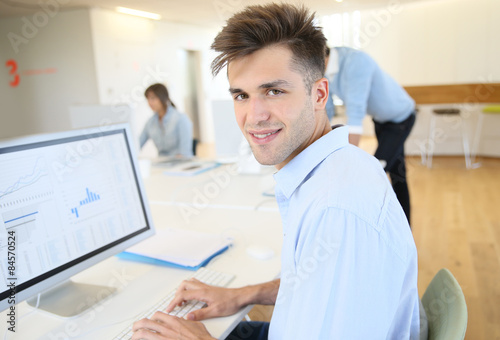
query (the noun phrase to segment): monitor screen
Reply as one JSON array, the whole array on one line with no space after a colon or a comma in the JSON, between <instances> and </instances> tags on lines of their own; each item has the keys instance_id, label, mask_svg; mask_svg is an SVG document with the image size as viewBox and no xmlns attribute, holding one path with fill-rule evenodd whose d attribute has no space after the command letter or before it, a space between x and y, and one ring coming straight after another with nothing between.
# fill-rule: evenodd
<instances>
[{"instance_id":1,"label":"monitor screen","mask_svg":"<svg viewBox=\"0 0 500 340\"><path fill-rule=\"evenodd\" d=\"M136 163L130 130L127 125L115 125L91 129L31 137L0 143L0 252L1 256L0 283L0 310L3 310L69 279L73 275L127 248L154 233L151 217Z\"/></svg>"}]
</instances>

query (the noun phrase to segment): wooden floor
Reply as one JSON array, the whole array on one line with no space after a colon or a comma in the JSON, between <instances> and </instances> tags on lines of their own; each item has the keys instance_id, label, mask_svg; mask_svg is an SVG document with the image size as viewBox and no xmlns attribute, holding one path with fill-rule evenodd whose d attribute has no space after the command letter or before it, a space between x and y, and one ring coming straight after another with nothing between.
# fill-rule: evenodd
<instances>
[{"instance_id":1,"label":"wooden floor","mask_svg":"<svg viewBox=\"0 0 500 340\"><path fill-rule=\"evenodd\" d=\"M483 162L480 168L466 171L463 157L434 157L433 167L429 169L420 164L420 158L408 157L408 176L410 187L412 218L412 228L419 255L419 291L421 296L432 278L440 268L446 267L452 272L460 284L465 295L468 308L468 325L466 340L500 340L500 159L478 159ZM255 320L269 320L273 308L257 306L250 312L250 317Z\"/></svg>"},{"instance_id":2,"label":"wooden floor","mask_svg":"<svg viewBox=\"0 0 500 340\"><path fill-rule=\"evenodd\" d=\"M421 165L418 158L409 158L409 176L412 205L412 228L419 255L419 291L421 296L435 273L442 267L449 268L460 284L465 296L468 308L468 327L465 339L474 340L493 340L500 339L500 159L481 159L482 167L472 170L465 170L464 157L439 157L434 159L433 168L429 169Z\"/></svg>"}]
</instances>

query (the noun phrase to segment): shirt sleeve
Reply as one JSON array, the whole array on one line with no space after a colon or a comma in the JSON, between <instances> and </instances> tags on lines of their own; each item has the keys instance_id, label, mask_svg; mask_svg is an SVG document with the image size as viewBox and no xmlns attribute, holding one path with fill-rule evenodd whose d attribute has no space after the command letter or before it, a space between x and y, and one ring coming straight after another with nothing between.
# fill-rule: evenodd
<instances>
[{"instance_id":1,"label":"shirt sleeve","mask_svg":"<svg viewBox=\"0 0 500 340\"><path fill-rule=\"evenodd\" d=\"M193 128L192 123L187 115L182 115L181 119L179 119L178 124L178 146L179 154L189 157L193 156Z\"/></svg>"},{"instance_id":2,"label":"shirt sleeve","mask_svg":"<svg viewBox=\"0 0 500 340\"><path fill-rule=\"evenodd\" d=\"M315 222L301 227L303 231L297 241L295 272L282 275L283 292L276 303L287 299L288 313L286 319L287 327L283 327L283 339L409 339L415 305L411 297L419 296L417 291L408 292L405 286L407 282L416 280L415 271L416 262L411 265L404 259L397 255L377 230L355 215L338 208L329 208L319 214Z\"/></svg>"},{"instance_id":3,"label":"shirt sleeve","mask_svg":"<svg viewBox=\"0 0 500 340\"><path fill-rule=\"evenodd\" d=\"M362 121L367 111L367 105L370 93L373 76L375 68L375 62L370 58L364 54L360 53L351 53L345 63L341 82L345 84L344 93L344 102L346 109L347 125L352 126L362 126Z\"/></svg>"}]
</instances>

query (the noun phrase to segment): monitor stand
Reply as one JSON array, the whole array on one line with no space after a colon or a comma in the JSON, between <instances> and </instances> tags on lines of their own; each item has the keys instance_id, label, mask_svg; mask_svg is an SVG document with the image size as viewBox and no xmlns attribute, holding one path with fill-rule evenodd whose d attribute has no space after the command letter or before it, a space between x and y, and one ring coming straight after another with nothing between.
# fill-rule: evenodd
<instances>
[{"instance_id":1,"label":"monitor stand","mask_svg":"<svg viewBox=\"0 0 500 340\"><path fill-rule=\"evenodd\" d=\"M69 280L41 294L38 308L62 317L72 317L80 314L90 308L97 305L114 293L117 288L79 283ZM37 304L37 296L27 300L28 304L34 308Z\"/></svg>"}]
</instances>

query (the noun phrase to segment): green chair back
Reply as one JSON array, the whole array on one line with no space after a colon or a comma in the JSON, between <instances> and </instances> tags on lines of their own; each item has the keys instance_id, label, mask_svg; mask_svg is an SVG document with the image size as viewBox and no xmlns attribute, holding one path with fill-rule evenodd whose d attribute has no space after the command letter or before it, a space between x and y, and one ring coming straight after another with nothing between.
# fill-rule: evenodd
<instances>
[{"instance_id":1,"label":"green chair back","mask_svg":"<svg viewBox=\"0 0 500 340\"><path fill-rule=\"evenodd\" d=\"M460 286L452 274L448 269L443 268L436 274L427 288L422 298L422 303L426 312L428 321L428 340L463 340L465 336L467 325L467 308L464 296Z\"/></svg>"}]
</instances>

